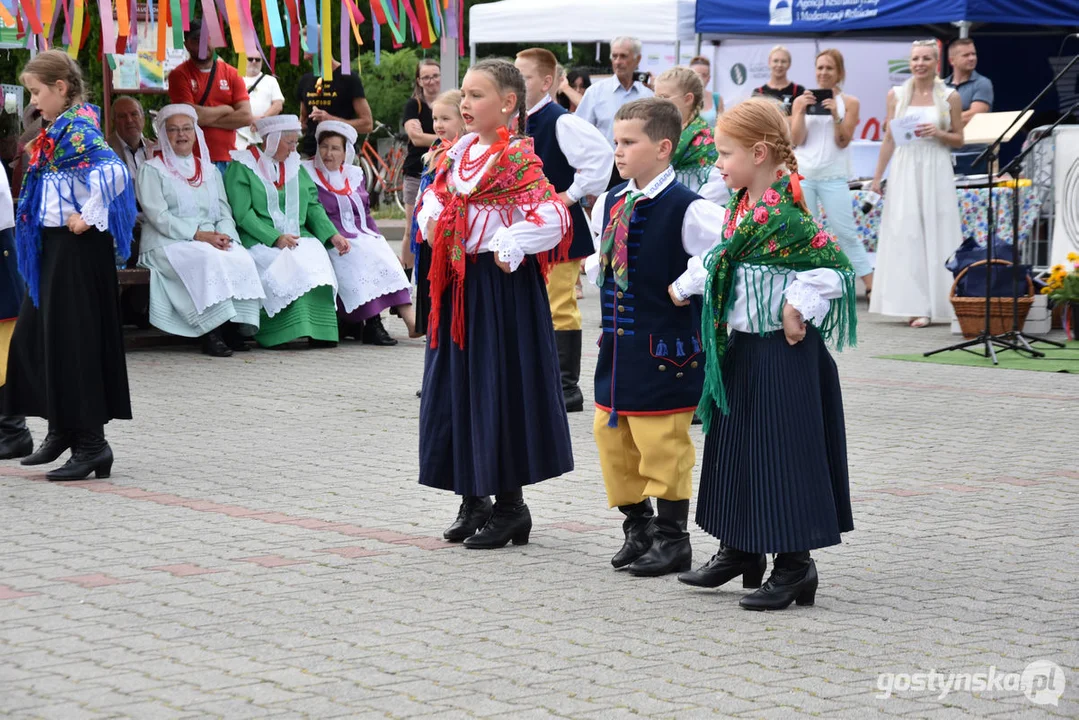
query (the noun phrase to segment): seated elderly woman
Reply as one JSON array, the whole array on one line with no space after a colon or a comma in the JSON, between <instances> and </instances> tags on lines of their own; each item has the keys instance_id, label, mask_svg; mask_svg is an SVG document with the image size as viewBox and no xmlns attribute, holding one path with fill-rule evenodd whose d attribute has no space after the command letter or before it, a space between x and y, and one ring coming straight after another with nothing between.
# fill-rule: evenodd
<instances>
[{"instance_id":1,"label":"seated elderly woman","mask_svg":"<svg viewBox=\"0 0 1079 720\"><path fill-rule=\"evenodd\" d=\"M225 187L243 245L249 249L259 271L265 293L257 342L264 347L280 346L300 338L308 338L312 347L332 347L338 340L335 298L338 282L325 247L332 245L341 255L350 252L350 243L337 230L319 203L316 187L306 172L302 170L296 148L301 129L299 118L293 115L280 115L260 119L255 127L265 144L261 150L253 145L242 151L232 151L233 160L225 175Z\"/></svg>"},{"instance_id":2,"label":"seated elderly woman","mask_svg":"<svg viewBox=\"0 0 1079 720\"><path fill-rule=\"evenodd\" d=\"M405 322L410 334L414 335L415 321L410 295L410 283L396 255L378 230L370 213L363 171L353 164L357 134L354 128L341 121L323 121L316 128L318 150L312 160L304 161L303 165L316 185L320 202L338 231L351 242L351 251L344 255L330 249L330 256L338 281L338 310L340 323L346 327L363 323L388 308Z\"/></svg>"},{"instance_id":3,"label":"seated elderly woman","mask_svg":"<svg viewBox=\"0 0 1079 720\"><path fill-rule=\"evenodd\" d=\"M151 271L149 321L160 330L176 335L202 338L204 353L217 357L231 356L234 350L247 350L244 340L258 330L260 301L264 296L258 272L251 255L241 245L220 175L209 158L194 108L184 104L166 105L158 114L154 124L160 143L157 152L138 169L136 188L143 216L139 264Z\"/></svg>"}]
</instances>

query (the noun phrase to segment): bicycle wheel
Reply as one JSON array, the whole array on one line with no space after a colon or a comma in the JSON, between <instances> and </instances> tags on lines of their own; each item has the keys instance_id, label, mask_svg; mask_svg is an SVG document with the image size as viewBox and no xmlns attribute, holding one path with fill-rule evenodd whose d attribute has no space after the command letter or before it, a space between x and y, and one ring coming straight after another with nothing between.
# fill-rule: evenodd
<instances>
[{"instance_id":1,"label":"bicycle wheel","mask_svg":"<svg viewBox=\"0 0 1079 720\"><path fill-rule=\"evenodd\" d=\"M357 159L364 174L365 188L372 202L377 205L378 194L377 185L377 177L375 171L370 162L366 157L361 156Z\"/></svg>"}]
</instances>

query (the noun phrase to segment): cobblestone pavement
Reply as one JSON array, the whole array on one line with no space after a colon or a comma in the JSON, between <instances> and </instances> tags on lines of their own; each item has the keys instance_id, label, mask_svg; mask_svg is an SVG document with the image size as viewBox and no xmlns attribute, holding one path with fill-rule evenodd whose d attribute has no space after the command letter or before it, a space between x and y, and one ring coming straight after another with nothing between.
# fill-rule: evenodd
<instances>
[{"instance_id":1,"label":"cobblestone pavement","mask_svg":"<svg viewBox=\"0 0 1079 720\"><path fill-rule=\"evenodd\" d=\"M802 717L1079 717L1079 582L1076 376L917 364L874 359L882 353L929 349L953 341L946 328L913 330L862 315L860 348L838 356L846 402L856 528L843 545L815 552L822 581L815 606L764 615L739 610L740 587L698 592L669 578L639 579L611 570L608 557L620 546L620 517L606 506L588 412L570 416L577 470L525 492L536 524L528 546L484 553L442 543L441 532L457 511L454 497L417 486L416 436L422 345L405 339L396 349L347 344L335 350L256 351L229 359L210 359L189 348L137 351L128 357L136 419L108 427L118 462L110 480L52 485L13 461L0 463L0 716L11 718L441 718ZM1059 664L1068 684L1059 705L1035 705L1008 680L985 692L910 691L910 673L1018 673L1038 659ZM697 564L715 552L716 541L693 529ZM584 312L589 335L597 330L598 310L593 289ZM586 342L585 375L595 363L595 350ZM390 317L387 328L403 338L403 326ZM45 429L31 422L37 441Z\"/></svg>"}]
</instances>

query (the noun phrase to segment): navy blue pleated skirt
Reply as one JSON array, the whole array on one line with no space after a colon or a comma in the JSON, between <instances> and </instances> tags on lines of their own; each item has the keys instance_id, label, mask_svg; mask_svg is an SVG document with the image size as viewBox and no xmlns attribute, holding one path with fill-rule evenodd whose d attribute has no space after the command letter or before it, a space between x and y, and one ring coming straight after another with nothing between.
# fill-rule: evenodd
<instances>
[{"instance_id":1,"label":"navy blue pleated skirt","mask_svg":"<svg viewBox=\"0 0 1079 720\"><path fill-rule=\"evenodd\" d=\"M466 345L462 350L451 339L452 298L448 289L442 299L437 349L427 348L420 411L420 484L460 494L481 496L513 491L573 470L572 450L546 287L537 263L531 258L510 275L498 268L491 253L481 253L468 261L465 275Z\"/></svg>"},{"instance_id":2,"label":"navy blue pleated skirt","mask_svg":"<svg viewBox=\"0 0 1079 720\"><path fill-rule=\"evenodd\" d=\"M805 340L791 347L781 331L762 336L733 331L723 362L723 378L730 409L728 416L716 410L706 440L696 514L697 525L727 545L748 552L766 553L799 552L840 543L840 534L853 529L849 489L844 416L837 368L818 331L809 325Z\"/></svg>"}]
</instances>

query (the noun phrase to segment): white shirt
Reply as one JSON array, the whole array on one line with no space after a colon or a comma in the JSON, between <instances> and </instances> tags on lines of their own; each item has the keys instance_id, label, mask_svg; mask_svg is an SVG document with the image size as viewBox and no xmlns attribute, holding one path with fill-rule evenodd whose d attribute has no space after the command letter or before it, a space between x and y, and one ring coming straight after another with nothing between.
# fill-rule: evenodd
<instances>
[{"instance_id":1,"label":"white shirt","mask_svg":"<svg viewBox=\"0 0 1079 720\"><path fill-rule=\"evenodd\" d=\"M11 228L15 226L14 203L9 183L6 172L0 169L0 230Z\"/></svg>"},{"instance_id":2,"label":"white shirt","mask_svg":"<svg viewBox=\"0 0 1079 720\"><path fill-rule=\"evenodd\" d=\"M108 205L102 195L100 187L102 181L110 183L116 196L126 189L129 176L127 168L114 164L109 164L91 170L87 176L89 188L81 182L66 182L47 176L42 179L42 194L41 205L44 227L64 227L69 216L78 211L71 198L73 188L74 199L78 204L83 221L103 232L108 231Z\"/></svg>"},{"instance_id":3,"label":"white shirt","mask_svg":"<svg viewBox=\"0 0 1079 720\"><path fill-rule=\"evenodd\" d=\"M724 209L709 200L701 199L691 202L687 209L683 221L681 239L684 250L691 256L687 265L687 270L674 282L675 290L682 300L703 292L706 276L701 257L722 240ZM595 284L598 275L600 258L599 245L604 228L604 208L608 193L604 192L597 200L592 210L590 225L597 252L586 259L585 269L589 281ZM642 190L638 190L635 180L631 179L618 196L631 192L640 192L649 199L655 198L675 180L675 172L670 166L654 179Z\"/></svg>"},{"instance_id":4,"label":"white shirt","mask_svg":"<svg viewBox=\"0 0 1079 720\"><path fill-rule=\"evenodd\" d=\"M277 78L271 75L261 74L255 77L246 76L243 78L245 85L249 92L251 113L253 118L259 118L265 115L274 101L285 101ZM250 144L255 144L261 142L260 135L248 126L237 129L237 136L236 149L243 150ZM262 79L253 92L249 89L261 77Z\"/></svg>"},{"instance_id":5,"label":"white shirt","mask_svg":"<svg viewBox=\"0 0 1079 720\"><path fill-rule=\"evenodd\" d=\"M805 115L806 137L804 143L794 149L798 162L799 170L807 179L822 180L839 178L845 181L850 174L849 148L840 148L835 139L836 123L831 114L819 115ZM835 95L838 116L841 122L845 117L845 103L842 93Z\"/></svg>"},{"instance_id":6,"label":"white shirt","mask_svg":"<svg viewBox=\"0 0 1079 720\"><path fill-rule=\"evenodd\" d=\"M141 136L137 147L131 148L118 134L113 133L110 145L120 158L127 165L130 176L135 177L141 165L151 158L154 146L152 142Z\"/></svg>"},{"instance_id":7,"label":"white shirt","mask_svg":"<svg viewBox=\"0 0 1079 720\"><path fill-rule=\"evenodd\" d=\"M634 81L629 89L624 88L616 75L594 82L586 91L576 110L575 115L596 127L607 139L612 148L614 147L613 126L615 113L623 105L633 100L651 97L655 94L640 82Z\"/></svg>"},{"instance_id":8,"label":"white shirt","mask_svg":"<svg viewBox=\"0 0 1079 720\"><path fill-rule=\"evenodd\" d=\"M558 144L570 166L576 170L573 182L565 192L575 202L588 195L597 195L605 190L610 180L614 161L612 148L602 134L594 127L575 115L567 112L561 115L556 122L555 133ZM529 117L542 109L552 102L549 94L528 111Z\"/></svg>"},{"instance_id":9,"label":"white shirt","mask_svg":"<svg viewBox=\"0 0 1079 720\"><path fill-rule=\"evenodd\" d=\"M568 227L571 221L564 203L557 198L541 204L534 211L541 224L536 224L527 219L523 210L516 208L512 211L512 223L506 224L500 214L473 205L469 206L467 218L471 232L465 243L466 251L471 254L482 252L498 252L498 260L507 263L515 271L526 256L552 250L562 239L563 227ZM470 193L486 174L495 158L489 158L483 170L467 181L460 176L459 160L467 149L471 146L470 156L474 157L483 153L490 146L481 144L471 145L478 137L477 133L467 133L447 153L452 160L453 183L459 193ZM421 232L426 241L428 221L439 218L443 208L431 186L420 197L421 207L416 218ZM488 217L479 219L481 212Z\"/></svg>"}]
</instances>

